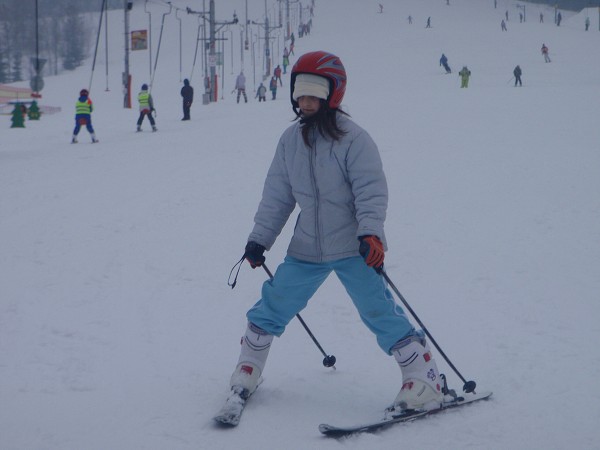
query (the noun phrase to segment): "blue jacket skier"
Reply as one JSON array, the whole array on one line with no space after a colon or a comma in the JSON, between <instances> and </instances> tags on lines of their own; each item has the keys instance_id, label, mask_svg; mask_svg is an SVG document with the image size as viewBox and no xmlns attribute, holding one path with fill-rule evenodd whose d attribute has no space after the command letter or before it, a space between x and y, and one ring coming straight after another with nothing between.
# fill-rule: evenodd
<instances>
[{"instance_id":1,"label":"blue jacket skier","mask_svg":"<svg viewBox=\"0 0 600 450\"><path fill-rule=\"evenodd\" d=\"M449 65L448 64L448 60L444 53L441 57L440 60L440 66L443 66L447 74L451 73L451 69Z\"/></svg>"}]
</instances>

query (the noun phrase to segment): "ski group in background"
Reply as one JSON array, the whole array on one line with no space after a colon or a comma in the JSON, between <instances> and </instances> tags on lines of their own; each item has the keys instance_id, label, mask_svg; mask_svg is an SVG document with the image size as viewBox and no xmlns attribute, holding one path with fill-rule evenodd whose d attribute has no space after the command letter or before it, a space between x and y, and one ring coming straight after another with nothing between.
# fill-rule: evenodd
<instances>
[{"instance_id":1,"label":"ski group in background","mask_svg":"<svg viewBox=\"0 0 600 450\"><path fill-rule=\"evenodd\" d=\"M282 55L281 64L277 64L267 86L262 82L258 85L255 98L260 102L266 102L266 94L267 88L271 93L271 100L276 100L278 87L283 87L283 75L287 74L287 69L290 64L290 57L294 55L295 35L293 31L286 42ZM91 116L93 106L87 89L82 89L76 105L76 122L71 142L77 144L77 137L82 126L85 125L94 143L98 142L92 125ZM138 95L139 113L136 131L142 131L143 120L147 117L153 131L157 131L153 98L148 89L148 85L144 83ZM189 79L185 78L181 90L183 116L181 120L186 121L191 120L190 112L194 96L194 90L190 83ZM232 93L237 91L236 100L239 104L242 95L245 103L249 102L246 90L246 78L243 71L239 72ZM471 72L465 64L458 74L461 80L460 88L468 88ZM518 64L513 70L514 86L522 86L522 70ZM310 34L312 19L300 25L297 30L300 37ZM443 52L438 63L444 68L446 74L452 73L447 56ZM501 27L502 31L507 31L506 23L509 19L509 11L507 10L502 14ZM543 43L541 50L545 62L550 64L549 48ZM559 27L563 16L558 12L555 18L555 24ZM585 31L589 31L590 23L590 17L585 17ZM426 28L431 28L432 19L430 15L426 20ZM544 14L539 12L539 22L544 23ZM408 15L407 20L410 25L413 21L413 15ZM313 16L314 1L310 8L310 16ZM520 21L525 22L524 14L520 13ZM383 4L380 4L380 11L383 15ZM494 8L497 8L497 0L494 0Z\"/></svg>"}]
</instances>

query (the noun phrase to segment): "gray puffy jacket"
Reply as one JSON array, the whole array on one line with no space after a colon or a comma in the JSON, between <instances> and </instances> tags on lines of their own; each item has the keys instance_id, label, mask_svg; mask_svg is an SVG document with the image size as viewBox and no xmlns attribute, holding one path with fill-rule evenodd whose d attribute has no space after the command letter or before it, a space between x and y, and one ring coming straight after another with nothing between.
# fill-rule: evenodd
<instances>
[{"instance_id":1,"label":"gray puffy jacket","mask_svg":"<svg viewBox=\"0 0 600 450\"><path fill-rule=\"evenodd\" d=\"M367 132L343 115L337 114L338 125L348 133L337 142L325 138L316 131L312 137L313 149L309 148L304 144L299 123L290 126L280 138L275 155L266 178L261 201L254 219L255 225L248 240L256 242L270 249L297 204L301 209L288 250L288 255L308 262L324 262L359 255L359 235L377 235L386 245L383 227L386 215L388 196L387 184L377 146Z\"/></svg>"}]
</instances>

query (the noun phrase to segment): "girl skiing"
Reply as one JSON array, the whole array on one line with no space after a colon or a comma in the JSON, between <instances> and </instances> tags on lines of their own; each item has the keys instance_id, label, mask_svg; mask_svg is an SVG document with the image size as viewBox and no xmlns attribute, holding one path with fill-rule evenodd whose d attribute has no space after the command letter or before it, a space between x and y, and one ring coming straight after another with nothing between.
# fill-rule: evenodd
<instances>
[{"instance_id":1,"label":"girl skiing","mask_svg":"<svg viewBox=\"0 0 600 450\"><path fill-rule=\"evenodd\" d=\"M391 410L439 408L443 398L438 370L422 332L415 330L401 308L394 300L380 272L383 266L386 243L384 229L388 195L387 184L377 146L366 131L353 122L340 107L346 88L346 71L339 57L323 51L316 51L302 55L293 67L291 74L291 101L296 120L281 136L265 182L262 197L245 250L244 257L254 269L265 262L264 251L270 249L297 204L301 209L284 262L279 266L273 278L264 283L260 300L247 312L248 325L242 341L238 363L230 379L230 394L221 412L215 419L222 423L237 425L245 402L258 386L274 336L281 336L289 322L302 310L319 287L332 271L336 274L350 296L363 322L375 335L379 346L386 354L394 356L402 371L401 389L394 402Z\"/></svg>"}]
</instances>

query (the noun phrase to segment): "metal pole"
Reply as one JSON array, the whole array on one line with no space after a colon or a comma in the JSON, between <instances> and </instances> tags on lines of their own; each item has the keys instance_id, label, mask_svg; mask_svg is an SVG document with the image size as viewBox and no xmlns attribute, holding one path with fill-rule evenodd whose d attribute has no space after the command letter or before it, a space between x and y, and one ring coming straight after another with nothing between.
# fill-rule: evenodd
<instances>
[{"instance_id":1,"label":"metal pole","mask_svg":"<svg viewBox=\"0 0 600 450\"><path fill-rule=\"evenodd\" d=\"M128 0L124 0L124 13L125 31L124 35L125 41L125 61L124 63L125 69L123 74L124 108L131 108L130 96L129 69L129 4Z\"/></svg>"},{"instance_id":2,"label":"metal pole","mask_svg":"<svg viewBox=\"0 0 600 450\"><path fill-rule=\"evenodd\" d=\"M104 15L105 13L105 56L106 70L105 68L106 74L105 72L106 78L106 91L109 91L109 70L108 47L108 2L105 2Z\"/></svg>"},{"instance_id":3,"label":"metal pole","mask_svg":"<svg viewBox=\"0 0 600 450\"><path fill-rule=\"evenodd\" d=\"M39 76L39 44L38 23L38 0L36 0L35 3L35 23L36 21L35 29L36 51L36 67L35 65L36 72L36 76Z\"/></svg>"},{"instance_id":4,"label":"metal pole","mask_svg":"<svg viewBox=\"0 0 600 450\"><path fill-rule=\"evenodd\" d=\"M210 93L211 101L217 101L216 95L216 58L215 47L216 43L215 10L215 4L214 0L210 0L209 6L210 22L209 39L210 45L209 49L210 55L209 59L210 67Z\"/></svg>"},{"instance_id":5,"label":"metal pole","mask_svg":"<svg viewBox=\"0 0 600 450\"><path fill-rule=\"evenodd\" d=\"M231 72L232 76L234 72L233 68L234 58L233 52L234 54L233 47L234 49L233 38L233 31L231 30L229 30L231 42Z\"/></svg>"},{"instance_id":6,"label":"metal pole","mask_svg":"<svg viewBox=\"0 0 600 450\"><path fill-rule=\"evenodd\" d=\"M221 61L221 97L222 101L224 98L223 94L224 90L224 73L225 69L224 62L225 61L224 54L224 49L225 45L224 40L224 35L225 31L221 31L221 39L219 45L220 49Z\"/></svg>"},{"instance_id":7,"label":"metal pole","mask_svg":"<svg viewBox=\"0 0 600 450\"><path fill-rule=\"evenodd\" d=\"M269 29L270 25L267 8L267 0L264 1L265 9L265 42L264 46L265 46L264 52L265 62L265 73L262 79L267 79L270 75L271 70L270 69L270 57L269 34Z\"/></svg>"},{"instance_id":8,"label":"metal pole","mask_svg":"<svg viewBox=\"0 0 600 450\"><path fill-rule=\"evenodd\" d=\"M146 0L145 5L144 4L145 11L148 15L148 27L149 49L149 79L153 78L152 77L152 46L151 17L151 12L147 10L147 8L148 0Z\"/></svg>"},{"instance_id":9,"label":"metal pole","mask_svg":"<svg viewBox=\"0 0 600 450\"><path fill-rule=\"evenodd\" d=\"M176 13L176 17L179 22L179 65L180 83L182 80L182 19L178 17L178 14L177 14L179 10L177 8Z\"/></svg>"}]
</instances>

